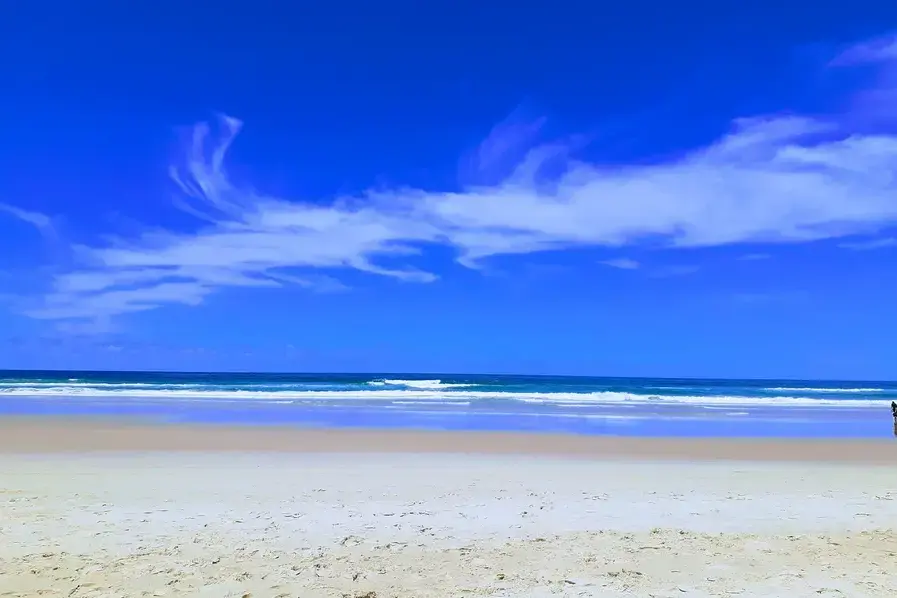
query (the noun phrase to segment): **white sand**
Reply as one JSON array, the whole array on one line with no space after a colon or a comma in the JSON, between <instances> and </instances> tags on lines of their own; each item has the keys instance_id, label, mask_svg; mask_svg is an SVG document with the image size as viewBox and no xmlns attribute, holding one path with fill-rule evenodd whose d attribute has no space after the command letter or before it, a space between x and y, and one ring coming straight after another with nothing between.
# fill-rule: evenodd
<instances>
[{"instance_id":1,"label":"white sand","mask_svg":"<svg viewBox=\"0 0 897 598\"><path fill-rule=\"evenodd\" d=\"M635 463L504 456L301 454L209 454L197 452L170 454L0 456L0 596L199 596L203 597L430 596L817 596L897 596L897 469L864 465L706 463Z\"/></svg>"}]
</instances>

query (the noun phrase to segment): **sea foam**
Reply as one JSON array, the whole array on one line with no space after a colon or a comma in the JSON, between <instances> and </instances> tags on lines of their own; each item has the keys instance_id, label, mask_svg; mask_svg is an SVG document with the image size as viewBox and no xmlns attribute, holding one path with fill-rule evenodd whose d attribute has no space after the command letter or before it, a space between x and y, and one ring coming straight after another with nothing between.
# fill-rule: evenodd
<instances>
[{"instance_id":1,"label":"sea foam","mask_svg":"<svg viewBox=\"0 0 897 598\"><path fill-rule=\"evenodd\" d=\"M166 386L127 384L46 384L0 383L0 395L15 396L55 397L140 398L145 399L255 401L286 401L335 402L358 401L385 402L416 401L453 403L461 404L478 401L504 401L562 405L572 407L582 407L591 405L648 404L664 404L826 407L834 408L881 407L888 404L888 399L859 398L853 399L840 398L832 399L808 396L675 395L604 391L592 392L527 392L460 390L445 390L469 385L443 385L437 380L403 380L401 386L406 382L420 383L422 387L415 389L388 389L383 386L393 386L384 380L384 385L361 390L292 390L226 389L193 385Z\"/></svg>"}]
</instances>

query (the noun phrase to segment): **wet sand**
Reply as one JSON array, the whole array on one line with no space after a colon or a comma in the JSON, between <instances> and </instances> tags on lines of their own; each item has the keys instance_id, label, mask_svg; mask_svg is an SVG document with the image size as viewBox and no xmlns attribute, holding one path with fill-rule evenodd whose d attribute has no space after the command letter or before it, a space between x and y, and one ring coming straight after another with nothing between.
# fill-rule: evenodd
<instances>
[{"instance_id":1,"label":"wet sand","mask_svg":"<svg viewBox=\"0 0 897 598\"><path fill-rule=\"evenodd\" d=\"M153 451L241 452L245 451L308 452L447 453L519 454L614 459L791 461L836 463L897 464L897 441L838 439L810 440L645 438L524 433L357 430L339 429L309 429L271 426L153 425L142 422L84 419L0 418L0 452L27 453Z\"/></svg>"}]
</instances>

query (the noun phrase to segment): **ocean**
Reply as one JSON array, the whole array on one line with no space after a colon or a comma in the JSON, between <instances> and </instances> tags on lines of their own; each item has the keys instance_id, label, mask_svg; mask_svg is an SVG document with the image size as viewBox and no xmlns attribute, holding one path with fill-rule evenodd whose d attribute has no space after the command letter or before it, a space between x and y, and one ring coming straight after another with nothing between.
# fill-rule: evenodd
<instances>
[{"instance_id":1,"label":"ocean","mask_svg":"<svg viewBox=\"0 0 897 598\"><path fill-rule=\"evenodd\" d=\"M102 372L0 371L0 416L90 416L133 417L173 423L212 423L238 425L289 425L315 427L405 428L410 429L524 431L632 436L873 438L893 436L890 400L897 400L897 382L862 382L622 378L497 375L324 374Z\"/></svg>"}]
</instances>

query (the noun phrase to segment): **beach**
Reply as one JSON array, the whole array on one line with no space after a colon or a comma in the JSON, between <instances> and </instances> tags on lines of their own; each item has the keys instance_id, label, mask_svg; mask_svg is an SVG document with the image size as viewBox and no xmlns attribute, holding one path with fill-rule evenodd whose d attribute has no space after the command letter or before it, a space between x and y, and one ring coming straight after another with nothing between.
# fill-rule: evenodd
<instances>
[{"instance_id":1,"label":"beach","mask_svg":"<svg viewBox=\"0 0 897 598\"><path fill-rule=\"evenodd\" d=\"M804 441L585 437L530 434L448 433L154 425L114 421L8 420L0 425L0 596L408 597L415 596L897 596L897 578L890 569L897 560L897 484L893 475L897 443L871 440Z\"/></svg>"}]
</instances>

